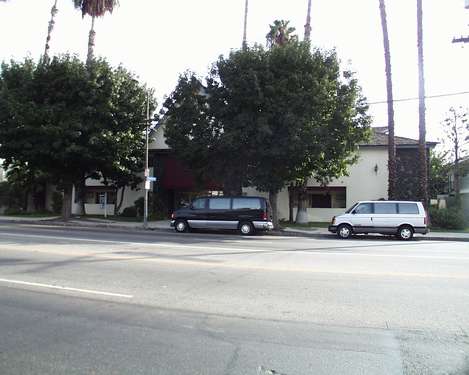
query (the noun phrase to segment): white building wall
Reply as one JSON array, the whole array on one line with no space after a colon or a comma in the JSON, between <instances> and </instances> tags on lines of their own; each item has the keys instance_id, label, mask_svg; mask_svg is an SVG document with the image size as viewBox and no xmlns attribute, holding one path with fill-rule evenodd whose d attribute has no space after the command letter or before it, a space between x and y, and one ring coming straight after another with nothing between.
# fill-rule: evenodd
<instances>
[{"instance_id":1,"label":"white building wall","mask_svg":"<svg viewBox=\"0 0 469 375\"><path fill-rule=\"evenodd\" d=\"M169 149L169 147L166 143L166 139L164 136L164 125L157 128L154 133L151 134L151 141L149 145L149 149Z\"/></svg>"},{"instance_id":2,"label":"white building wall","mask_svg":"<svg viewBox=\"0 0 469 375\"><path fill-rule=\"evenodd\" d=\"M359 200L376 200L382 198L387 199L388 175L387 163L388 159L387 149L384 145L383 147L362 147L359 152L359 158L356 164L352 165L349 169L349 175L332 181L328 186L341 187L346 187L346 206L349 207ZM309 219L310 222L329 222L333 216L343 213L346 208L307 208ZM278 195L278 203L279 219L283 219L288 220L289 216L288 193L288 189L284 188ZM269 198L267 193L258 192L255 188L246 188L242 191L247 195L257 195ZM316 181L311 179L307 185L312 187L321 185ZM294 218L296 214L296 209L294 209Z\"/></svg>"}]
</instances>

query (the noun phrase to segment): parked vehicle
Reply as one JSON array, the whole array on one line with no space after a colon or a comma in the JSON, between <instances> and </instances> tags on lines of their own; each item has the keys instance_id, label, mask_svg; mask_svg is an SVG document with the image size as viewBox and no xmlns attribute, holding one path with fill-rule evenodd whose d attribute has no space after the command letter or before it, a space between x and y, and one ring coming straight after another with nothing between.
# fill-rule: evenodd
<instances>
[{"instance_id":1,"label":"parked vehicle","mask_svg":"<svg viewBox=\"0 0 469 375\"><path fill-rule=\"evenodd\" d=\"M341 238L345 239L350 237L354 234L358 234L379 233L385 235L393 234L402 240L410 240L415 233L425 234L429 231L427 227L427 215L421 202L401 201L362 201L355 204L343 214L332 218L331 224L328 228L330 232L335 233Z\"/></svg>"},{"instance_id":2,"label":"parked vehicle","mask_svg":"<svg viewBox=\"0 0 469 375\"><path fill-rule=\"evenodd\" d=\"M273 226L270 205L267 199L260 197L234 196L236 197L201 197L194 200L189 207L178 209L172 215L171 225L178 232L185 232L191 229L237 230L244 235L248 235L252 234L256 231L263 231L272 230Z\"/></svg>"}]
</instances>

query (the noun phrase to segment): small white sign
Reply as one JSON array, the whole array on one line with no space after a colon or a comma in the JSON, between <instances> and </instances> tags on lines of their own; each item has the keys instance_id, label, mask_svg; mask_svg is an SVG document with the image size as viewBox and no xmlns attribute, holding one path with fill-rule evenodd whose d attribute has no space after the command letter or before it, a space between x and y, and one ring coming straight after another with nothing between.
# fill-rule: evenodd
<instances>
[{"instance_id":1,"label":"small white sign","mask_svg":"<svg viewBox=\"0 0 469 375\"><path fill-rule=\"evenodd\" d=\"M150 182L151 181L147 180L145 182L145 190L150 190Z\"/></svg>"},{"instance_id":2,"label":"small white sign","mask_svg":"<svg viewBox=\"0 0 469 375\"><path fill-rule=\"evenodd\" d=\"M144 174L145 177L148 177L149 175L149 169L147 169L149 168L145 169Z\"/></svg>"}]
</instances>

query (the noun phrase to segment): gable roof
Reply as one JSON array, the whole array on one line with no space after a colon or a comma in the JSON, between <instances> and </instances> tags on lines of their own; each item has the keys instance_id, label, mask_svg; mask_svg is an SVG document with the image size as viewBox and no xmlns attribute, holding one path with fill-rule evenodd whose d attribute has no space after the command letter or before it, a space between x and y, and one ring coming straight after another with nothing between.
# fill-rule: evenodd
<instances>
[{"instance_id":1,"label":"gable roof","mask_svg":"<svg viewBox=\"0 0 469 375\"><path fill-rule=\"evenodd\" d=\"M388 127L372 127L371 130L372 131L371 136L368 142L361 143L359 146L388 146ZM418 140L413 139L399 136L394 136L396 147L418 147ZM434 147L438 142L426 142L427 147Z\"/></svg>"}]
</instances>

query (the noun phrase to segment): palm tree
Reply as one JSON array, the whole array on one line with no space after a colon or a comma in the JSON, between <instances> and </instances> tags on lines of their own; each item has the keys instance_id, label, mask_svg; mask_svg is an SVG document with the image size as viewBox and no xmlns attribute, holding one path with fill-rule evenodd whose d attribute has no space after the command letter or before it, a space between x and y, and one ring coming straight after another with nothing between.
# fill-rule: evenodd
<instances>
[{"instance_id":1,"label":"palm tree","mask_svg":"<svg viewBox=\"0 0 469 375\"><path fill-rule=\"evenodd\" d=\"M419 191L420 199L424 205L424 207L427 207L428 201L428 186L427 175L428 171L426 149L426 134L425 111L425 91L424 68L423 43L423 19L422 0L417 0L417 30L418 52L419 91L419 158L418 162L419 166Z\"/></svg>"},{"instance_id":2,"label":"palm tree","mask_svg":"<svg viewBox=\"0 0 469 375\"><path fill-rule=\"evenodd\" d=\"M296 35L293 35L296 29L293 27L289 27L289 21L281 20L275 20L273 24L274 25L270 25L270 30L266 37L267 41L267 45L270 49L274 46L282 46L291 41L294 41L298 39Z\"/></svg>"},{"instance_id":3,"label":"palm tree","mask_svg":"<svg viewBox=\"0 0 469 375\"><path fill-rule=\"evenodd\" d=\"M311 32L312 28L311 27L311 6L312 1L310 0L308 0L308 6L306 22L305 27L304 40L306 41L310 41Z\"/></svg>"},{"instance_id":4,"label":"palm tree","mask_svg":"<svg viewBox=\"0 0 469 375\"><path fill-rule=\"evenodd\" d=\"M243 39L242 46L243 50L247 49L247 30L248 12L248 4L249 0L245 0L245 11L244 20Z\"/></svg>"},{"instance_id":5,"label":"palm tree","mask_svg":"<svg viewBox=\"0 0 469 375\"><path fill-rule=\"evenodd\" d=\"M381 22L383 34L383 40L385 60L386 83L387 93L388 121L388 199L396 199L396 154L394 132L394 118L393 97L392 78L391 63L389 39L388 33L386 9L385 6L385 0L379 0L380 13L381 17Z\"/></svg>"},{"instance_id":6,"label":"palm tree","mask_svg":"<svg viewBox=\"0 0 469 375\"><path fill-rule=\"evenodd\" d=\"M48 30L43 58L46 63L49 59L49 54L50 46L49 44L51 39L51 35L55 24L55 17L58 11L57 6L57 1L59 0L55 0L53 5L51 9L51 18L49 22L48 29Z\"/></svg>"},{"instance_id":7,"label":"palm tree","mask_svg":"<svg viewBox=\"0 0 469 375\"><path fill-rule=\"evenodd\" d=\"M94 26L96 17L103 17L106 12L112 13L114 9L118 4L118 0L73 0L74 4L76 8L81 10L82 16L89 15L92 19L91 29L90 29L88 42L87 65L93 60L95 41L95 35Z\"/></svg>"}]
</instances>

